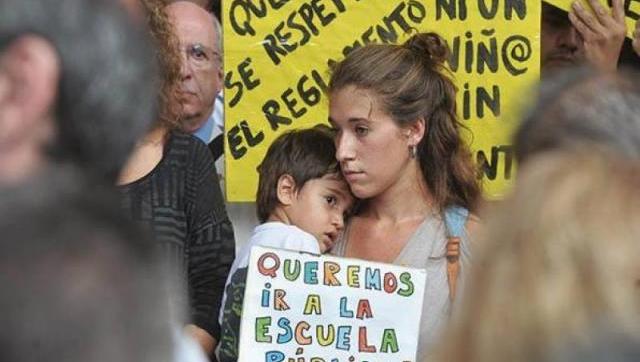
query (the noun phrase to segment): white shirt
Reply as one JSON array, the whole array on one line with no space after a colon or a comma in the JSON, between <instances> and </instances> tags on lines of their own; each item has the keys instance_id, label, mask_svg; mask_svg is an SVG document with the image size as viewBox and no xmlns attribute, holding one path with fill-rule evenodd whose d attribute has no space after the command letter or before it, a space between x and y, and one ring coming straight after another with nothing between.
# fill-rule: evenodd
<instances>
[{"instance_id":1,"label":"white shirt","mask_svg":"<svg viewBox=\"0 0 640 362\"><path fill-rule=\"evenodd\" d=\"M225 305L226 297L226 289L230 282L231 278L239 268L247 268L251 251L254 246L258 246L307 252L317 254L321 253L318 240L312 235L295 226L285 224L281 222L269 222L259 225L255 228L249 241L236 256L231 268L224 288L225 292L223 297L219 314L219 322L222 323L223 310Z\"/></svg>"}]
</instances>

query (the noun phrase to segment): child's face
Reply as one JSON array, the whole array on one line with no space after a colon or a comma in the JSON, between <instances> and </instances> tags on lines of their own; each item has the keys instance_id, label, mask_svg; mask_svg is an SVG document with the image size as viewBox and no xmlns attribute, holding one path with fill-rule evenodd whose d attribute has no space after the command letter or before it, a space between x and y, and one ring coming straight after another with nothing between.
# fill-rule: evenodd
<instances>
[{"instance_id":1,"label":"child's face","mask_svg":"<svg viewBox=\"0 0 640 362\"><path fill-rule=\"evenodd\" d=\"M298 190L289 210L288 215L292 224L313 235L318 239L321 252L324 253L332 247L343 228L345 215L350 209L354 201L347 184L342 178L337 178L335 174L331 174L307 181L302 188Z\"/></svg>"}]
</instances>

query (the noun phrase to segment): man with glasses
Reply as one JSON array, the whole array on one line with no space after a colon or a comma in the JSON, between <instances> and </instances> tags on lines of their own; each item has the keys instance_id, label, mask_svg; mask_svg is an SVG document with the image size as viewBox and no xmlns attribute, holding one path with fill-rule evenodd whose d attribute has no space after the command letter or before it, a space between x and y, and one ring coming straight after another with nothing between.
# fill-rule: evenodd
<instances>
[{"instance_id":1,"label":"man with glasses","mask_svg":"<svg viewBox=\"0 0 640 362\"><path fill-rule=\"evenodd\" d=\"M222 86L222 60L220 27L214 16L201 7L189 1L177 1L167 6L166 10L174 25L176 34L180 44L183 61L181 72L180 100L182 107L182 126L185 131L191 133L198 131L208 120L213 111L215 99Z\"/></svg>"},{"instance_id":2,"label":"man with glasses","mask_svg":"<svg viewBox=\"0 0 640 362\"><path fill-rule=\"evenodd\" d=\"M222 70L221 43L219 27L215 25L216 19L203 8L189 1L177 1L168 5L165 10L173 24L182 55L181 80L179 91L179 99L182 107L181 114L181 125L185 132L193 133L203 126L207 121L213 110L215 98L221 88L222 80ZM211 354L217 342L217 328L207 330L200 325L192 324L187 327L190 334L194 336L207 354ZM211 316L217 315L217 311L212 311ZM212 324L218 324L213 316Z\"/></svg>"}]
</instances>

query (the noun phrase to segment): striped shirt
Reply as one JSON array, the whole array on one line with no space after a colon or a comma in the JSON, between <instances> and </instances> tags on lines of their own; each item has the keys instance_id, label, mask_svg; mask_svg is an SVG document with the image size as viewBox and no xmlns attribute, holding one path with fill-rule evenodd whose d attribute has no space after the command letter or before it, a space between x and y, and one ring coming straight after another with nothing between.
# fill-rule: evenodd
<instances>
[{"instance_id":1,"label":"striped shirt","mask_svg":"<svg viewBox=\"0 0 640 362\"><path fill-rule=\"evenodd\" d=\"M217 318L228 272L234 258L235 248L233 229L227 214L213 161L206 145L191 135L175 132L171 132L164 148L162 159L150 173L138 180L118 187L122 194L122 206L131 218L152 230L162 254L176 270L181 270L187 282L191 322L218 339L220 330Z\"/></svg>"}]
</instances>

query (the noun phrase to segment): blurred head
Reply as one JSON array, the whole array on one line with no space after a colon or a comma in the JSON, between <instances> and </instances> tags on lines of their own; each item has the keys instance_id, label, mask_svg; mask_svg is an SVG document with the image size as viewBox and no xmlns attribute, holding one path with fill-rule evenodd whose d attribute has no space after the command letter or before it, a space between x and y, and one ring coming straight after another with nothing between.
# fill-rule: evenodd
<instances>
[{"instance_id":1,"label":"blurred head","mask_svg":"<svg viewBox=\"0 0 640 362\"><path fill-rule=\"evenodd\" d=\"M584 45L580 34L569 20L567 12L559 9L552 5L542 2L541 47L541 66L544 73L554 69L578 65L584 61Z\"/></svg>"},{"instance_id":2,"label":"blurred head","mask_svg":"<svg viewBox=\"0 0 640 362\"><path fill-rule=\"evenodd\" d=\"M104 0L85 1L79 0L46 1L42 0L5 0L0 3L0 178L5 174L28 174L39 167L42 161L70 162L83 168L85 172L110 182L114 181L137 139L147 132L151 122L155 117L155 90L156 68L146 31L118 7L119 2ZM11 165L11 160L30 160Z\"/></svg>"},{"instance_id":3,"label":"blurred head","mask_svg":"<svg viewBox=\"0 0 640 362\"><path fill-rule=\"evenodd\" d=\"M0 307L2 311L3 328L0 332L0 360L32 362L47 360L63 360L68 362L159 361L171 361L173 356L167 287L163 278L164 269L155 256L153 243L122 215L119 204L111 202L118 198L92 184L90 188L66 172L52 173L45 179L40 177L15 188L0 190L0 278Z\"/></svg>"},{"instance_id":4,"label":"blurred head","mask_svg":"<svg viewBox=\"0 0 640 362\"><path fill-rule=\"evenodd\" d=\"M145 12L142 2L139 0L118 0L121 4L126 10L129 15L134 19L138 21L142 22L144 18Z\"/></svg>"},{"instance_id":5,"label":"blurred head","mask_svg":"<svg viewBox=\"0 0 640 362\"><path fill-rule=\"evenodd\" d=\"M447 75L444 64L449 54L445 41L435 33L415 34L402 45L386 44L369 44L350 53L344 60L333 67L329 86L330 108L330 122L337 130L336 142L337 156L345 176L355 196L365 199L376 197L392 187L402 184L413 178L423 179L437 206L441 208L455 204L472 209L480 193L476 169L472 162L469 149L461 137L461 125L456 116L456 87Z\"/></svg>"},{"instance_id":6,"label":"blurred head","mask_svg":"<svg viewBox=\"0 0 640 362\"><path fill-rule=\"evenodd\" d=\"M288 131L279 136L270 146L262 162L258 168L259 176L259 183L256 201L259 222L265 222L271 220L287 222L315 236L320 243L322 253L332 247L344 225L344 217L352 206L353 198L336 162L333 135L327 127L318 125L314 128Z\"/></svg>"},{"instance_id":7,"label":"blurred head","mask_svg":"<svg viewBox=\"0 0 640 362\"><path fill-rule=\"evenodd\" d=\"M445 341L443 361L457 362L548 361L550 356L574 342L589 345L592 332L606 324L638 341L640 325L640 267L637 261L640 250L640 164L598 151L590 153L562 152L538 156L527 163L521 170L514 194L490 217L485 236L476 245L483 247L475 252L473 269L457 319Z\"/></svg>"},{"instance_id":8,"label":"blurred head","mask_svg":"<svg viewBox=\"0 0 640 362\"><path fill-rule=\"evenodd\" d=\"M640 159L640 82L637 74L623 71L609 74L600 74L585 68L565 72L551 79L544 80L539 91L537 102L520 126L515 136L515 144L516 156L519 162L526 163L528 159L540 153L561 150L573 150L589 152L594 148L604 148L618 153L627 158Z\"/></svg>"},{"instance_id":9,"label":"blurred head","mask_svg":"<svg viewBox=\"0 0 640 362\"><path fill-rule=\"evenodd\" d=\"M176 1L167 6L166 10L174 25L182 56L180 99L182 109L182 128L188 132L193 132L199 129L207 120L212 112L216 95L220 91L222 82L222 60L221 35L219 23L215 17L200 6L188 1Z\"/></svg>"},{"instance_id":10,"label":"blurred head","mask_svg":"<svg viewBox=\"0 0 640 362\"><path fill-rule=\"evenodd\" d=\"M563 346L543 360L538 362L600 362L604 361L611 362L635 362L640 360L640 341L638 336L633 336L605 321L585 333L586 338L571 341Z\"/></svg>"}]
</instances>

